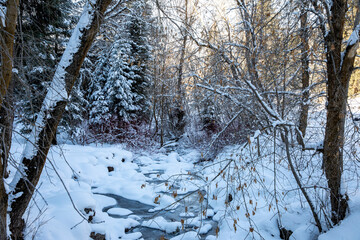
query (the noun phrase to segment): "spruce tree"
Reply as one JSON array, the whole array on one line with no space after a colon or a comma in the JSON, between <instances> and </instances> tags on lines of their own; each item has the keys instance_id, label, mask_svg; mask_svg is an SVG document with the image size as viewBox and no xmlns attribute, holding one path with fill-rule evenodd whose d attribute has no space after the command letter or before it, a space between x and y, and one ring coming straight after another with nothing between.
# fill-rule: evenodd
<instances>
[{"instance_id":1,"label":"spruce tree","mask_svg":"<svg viewBox=\"0 0 360 240\"><path fill-rule=\"evenodd\" d=\"M100 58L97 62L93 77L93 81L90 87L90 94L89 99L90 107L89 122L94 133L122 135L124 131L132 129L137 125L147 121L149 117L150 107L147 90L150 85L151 77L149 67L149 62L151 59L151 46L149 42L150 26L150 9L148 4L143 0L134 1L129 4L129 12L121 17L118 22L117 27L117 32L113 39L111 46L101 52Z\"/></svg>"},{"instance_id":2,"label":"spruce tree","mask_svg":"<svg viewBox=\"0 0 360 240\"><path fill-rule=\"evenodd\" d=\"M151 74L149 68L149 63L152 58L151 53L152 49L149 38L151 25L151 9L147 0L138 0L133 2L131 13L127 16L128 20L126 23L126 28L129 33L129 37L131 49L131 55L133 56L132 65L132 70L134 74L132 77L133 82L132 87L132 92L137 93L133 103L138 106L141 110L137 112L139 120L148 120L149 112L149 100L147 92L151 79Z\"/></svg>"},{"instance_id":3,"label":"spruce tree","mask_svg":"<svg viewBox=\"0 0 360 240\"><path fill-rule=\"evenodd\" d=\"M69 16L73 5L71 0L21 0L20 5L19 22L18 26L15 46L16 56L14 66L19 69L17 81L15 85L15 96L21 96L14 99L23 99L15 103L20 116L18 120L24 124L23 131L27 132L34 121L39 110L47 89L48 83L53 76L55 67L64 49L67 40L69 36L72 22Z\"/></svg>"}]
</instances>

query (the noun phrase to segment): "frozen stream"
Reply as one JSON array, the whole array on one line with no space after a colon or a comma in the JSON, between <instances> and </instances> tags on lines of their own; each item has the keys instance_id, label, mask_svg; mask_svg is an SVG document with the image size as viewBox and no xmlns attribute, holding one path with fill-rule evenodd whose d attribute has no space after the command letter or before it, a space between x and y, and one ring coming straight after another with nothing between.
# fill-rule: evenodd
<instances>
[{"instance_id":1,"label":"frozen stream","mask_svg":"<svg viewBox=\"0 0 360 240\"><path fill-rule=\"evenodd\" d=\"M116 205L107 206L102 209L103 212L108 212L109 216L115 218L131 218L138 221L140 225L126 230L127 234L141 232L142 238L147 240L169 239L183 234L190 231L198 233L198 238L194 239L206 239L208 235L216 236L217 223L212 220L213 212L211 209L206 210L206 196L203 201L199 201L200 197L198 190L181 193L175 196L177 203L168 209L154 210L154 206L143 203L135 200L131 200L115 194L100 194L105 196L110 197L116 200ZM146 184L156 189L158 194L171 196L174 197L174 191L178 191L182 180L180 179L172 181L170 190L166 191L162 187L166 181L162 177L164 170L158 169L154 169L144 174L147 179ZM124 209L123 212L119 211L120 215L112 209ZM139 172L142 171L140 166Z\"/></svg>"}]
</instances>

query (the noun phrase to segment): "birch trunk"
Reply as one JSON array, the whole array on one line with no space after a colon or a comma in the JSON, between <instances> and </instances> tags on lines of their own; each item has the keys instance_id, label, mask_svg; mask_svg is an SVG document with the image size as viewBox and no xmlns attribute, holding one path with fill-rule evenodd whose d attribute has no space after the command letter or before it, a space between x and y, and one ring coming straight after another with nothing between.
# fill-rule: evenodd
<instances>
[{"instance_id":1,"label":"birch trunk","mask_svg":"<svg viewBox=\"0 0 360 240\"><path fill-rule=\"evenodd\" d=\"M22 218L25 211L30 201L37 184L46 161L47 154L50 148L53 137L66 106L70 92L79 73L80 68L89 49L99 29L103 15L111 0L91 0L86 5L79 21L71 37L53 78L51 85L45 98L40 112L38 116L30 138L23 153L19 169L10 185L12 191L9 197L9 202L12 210L10 213L10 230L12 239L24 239L25 222Z\"/></svg>"}]
</instances>

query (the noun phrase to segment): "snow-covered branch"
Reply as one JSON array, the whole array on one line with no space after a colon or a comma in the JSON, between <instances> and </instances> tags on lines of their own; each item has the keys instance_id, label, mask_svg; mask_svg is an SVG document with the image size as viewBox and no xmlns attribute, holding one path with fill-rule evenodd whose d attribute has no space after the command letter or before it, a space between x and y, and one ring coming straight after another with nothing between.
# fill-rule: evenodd
<instances>
[{"instance_id":1,"label":"snow-covered branch","mask_svg":"<svg viewBox=\"0 0 360 240\"><path fill-rule=\"evenodd\" d=\"M75 29L74 30L63 55L58 65L55 73L38 115L29 140L23 152L18 169L10 185L9 204L12 210L10 214L11 221L10 228L14 239L22 239L25 225L22 217L31 199L36 186L40 178L41 173L46 161L47 155L59 123L65 110L72 88L79 74L81 66L90 47L99 29L104 13L112 0L92 0L87 3Z\"/></svg>"}]
</instances>

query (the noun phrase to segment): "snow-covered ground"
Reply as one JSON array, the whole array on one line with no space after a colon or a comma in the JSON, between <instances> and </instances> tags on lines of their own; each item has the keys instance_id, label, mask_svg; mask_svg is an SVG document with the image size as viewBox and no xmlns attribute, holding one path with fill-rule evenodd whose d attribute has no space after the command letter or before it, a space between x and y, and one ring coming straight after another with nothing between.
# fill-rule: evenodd
<instances>
[{"instance_id":1,"label":"snow-covered ground","mask_svg":"<svg viewBox=\"0 0 360 240\"><path fill-rule=\"evenodd\" d=\"M107 239L159 239L160 235L169 236L180 235L191 229L200 234L205 234L211 230L213 226L203 221L197 214L191 212L190 199L195 200L191 195L199 196L196 191L201 189L201 184L197 184L198 180L189 180L194 169L194 164L200 157L200 152L190 151L181 156L177 152L166 153L161 151L152 154L142 153L135 154L123 149L121 145L93 146L61 145L52 147L37 190L25 217L27 224L27 239L89 239L90 234L104 234ZM24 146L22 140L12 146L13 159L19 158ZM141 233L144 227L154 229L154 233L148 229L144 231L148 236ZM11 175L16 171L12 170Z\"/></svg>"},{"instance_id":2,"label":"snow-covered ground","mask_svg":"<svg viewBox=\"0 0 360 240\"><path fill-rule=\"evenodd\" d=\"M108 239L200 239L281 239L279 225L292 232L290 239L297 240L333 240L337 239L350 240L360 239L360 231L356 226L360 220L360 195L358 189L358 176L357 159L351 159L351 155L345 155L344 172L344 191L348 194L350 210L347 217L337 226L330 228L326 218L329 212L326 180L322 170L322 155L314 150L304 151L294 145L291 154L302 183L314 204L326 233L319 234L311 212L290 171L283 144L280 138L275 139L264 132L257 132L258 140L251 138L243 145L227 147L213 162L198 162L202 154L195 150L182 150L180 154L174 151L168 152L164 149L156 152L130 152L121 145L101 145L97 146L63 145L52 147L37 190L25 217L27 224L27 239L49 240L54 239L89 239L97 234L103 234ZM19 159L24 143L19 136L11 149L13 159ZM321 140L316 137L322 129L309 130L307 142L315 143ZM349 150L358 149L358 143L349 143ZM324 121L323 117L319 116L310 121ZM10 179L15 172L12 168Z\"/></svg>"}]
</instances>

